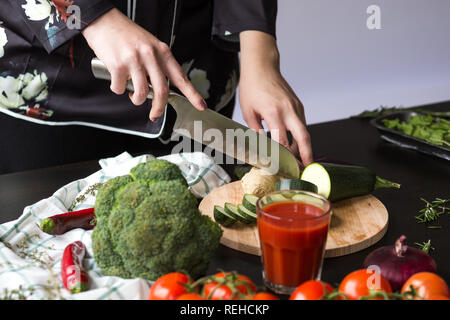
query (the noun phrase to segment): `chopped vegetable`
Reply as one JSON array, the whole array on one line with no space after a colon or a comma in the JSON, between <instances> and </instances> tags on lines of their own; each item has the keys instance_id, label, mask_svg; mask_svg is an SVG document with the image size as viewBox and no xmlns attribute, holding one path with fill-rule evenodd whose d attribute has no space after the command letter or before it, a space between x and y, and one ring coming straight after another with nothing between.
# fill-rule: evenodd
<instances>
[{"instance_id":1,"label":"chopped vegetable","mask_svg":"<svg viewBox=\"0 0 450 320\"><path fill-rule=\"evenodd\" d=\"M259 197L255 195L249 194L244 194L242 204L245 208L256 214L256 202L258 201Z\"/></svg>"},{"instance_id":2,"label":"chopped vegetable","mask_svg":"<svg viewBox=\"0 0 450 320\"><path fill-rule=\"evenodd\" d=\"M215 221L224 227L229 227L233 225L237 222L237 219L230 215L228 213L224 208L217 205L215 206L214 207L214 213L213 211Z\"/></svg>"},{"instance_id":3,"label":"chopped vegetable","mask_svg":"<svg viewBox=\"0 0 450 320\"><path fill-rule=\"evenodd\" d=\"M393 119L383 119L382 122L387 128L399 131L403 133L439 146L450 147L450 121L439 117L434 117L430 114L426 115L410 115L407 122L401 121L397 118Z\"/></svg>"},{"instance_id":4,"label":"chopped vegetable","mask_svg":"<svg viewBox=\"0 0 450 320\"><path fill-rule=\"evenodd\" d=\"M276 182L275 186L275 190L277 191L282 190L297 190L308 191L312 192L317 193L318 189L316 185L315 184L305 180L295 179L283 179L281 180Z\"/></svg>"}]
</instances>

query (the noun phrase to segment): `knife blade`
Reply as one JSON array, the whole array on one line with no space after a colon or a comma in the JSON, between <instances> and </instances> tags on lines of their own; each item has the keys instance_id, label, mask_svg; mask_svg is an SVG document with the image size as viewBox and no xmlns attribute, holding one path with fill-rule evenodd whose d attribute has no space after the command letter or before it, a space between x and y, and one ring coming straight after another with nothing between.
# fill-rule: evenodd
<instances>
[{"instance_id":1,"label":"knife blade","mask_svg":"<svg viewBox=\"0 0 450 320\"><path fill-rule=\"evenodd\" d=\"M168 104L174 108L177 114L176 121L173 130L175 135L181 135L200 143L223 154L235 159L242 163L246 163L259 168L264 169L271 174L278 174L286 177L299 178L300 174L300 169L296 157L286 148L274 140L216 112L210 109L202 111L197 109L183 96L173 91L169 91ZM91 65L93 74L95 78L106 80L111 80L111 76L105 65L99 59L93 58ZM134 91L132 81L127 81L127 90ZM153 98L153 89L149 83L150 92L148 96L149 100Z\"/></svg>"}]
</instances>

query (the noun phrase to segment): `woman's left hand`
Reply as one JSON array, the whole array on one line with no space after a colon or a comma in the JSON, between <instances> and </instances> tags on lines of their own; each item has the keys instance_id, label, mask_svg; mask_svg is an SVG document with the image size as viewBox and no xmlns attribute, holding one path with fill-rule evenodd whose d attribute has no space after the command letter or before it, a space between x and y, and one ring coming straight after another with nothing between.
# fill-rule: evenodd
<instances>
[{"instance_id":1,"label":"woman's left hand","mask_svg":"<svg viewBox=\"0 0 450 320\"><path fill-rule=\"evenodd\" d=\"M239 86L239 97L244 119L251 129L258 131L263 129L261 121L265 121L271 132L273 139L288 148L295 154L300 156L304 165L311 163L313 159L310 136L306 128L306 123L303 105L292 89L281 74L279 64L279 55L275 39L271 35L257 31L245 31L240 34L241 50L241 74ZM291 132L294 142L289 146L287 131Z\"/></svg>"}]
</instances>

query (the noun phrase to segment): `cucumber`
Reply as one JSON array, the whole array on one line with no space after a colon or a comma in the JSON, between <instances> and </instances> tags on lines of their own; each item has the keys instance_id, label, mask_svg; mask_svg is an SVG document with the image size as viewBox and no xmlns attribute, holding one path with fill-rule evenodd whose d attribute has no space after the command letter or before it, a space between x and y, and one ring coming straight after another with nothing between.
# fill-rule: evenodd
<instances>
[{"instance_id":1,"label":"cucumber","mask_svg":"<svg viewBox=\"0 0 450 320\"><path fill-rule=\"evenodd\" d=\"M346 165L342 165L326 163L316 163L309 164L304 170L301 175L301 179L315 184L318 188L318 193L328 199L332 202L358 196L366 195L379 188L400 188L400 184L388 181L379 177L371 170L363 167Z\"/></svg>"},{"instance_id":2,"label":"cucumber","mask_svg":"<svg viewBox=\"0 0 450 320\"><path fill-rule=\"evenodd\" d=\"M215 207L214 205L214 218L216 222L225 227L229 227L233 225L237 220L228 214L225 210L225 209L220 206L216 205Z\"/></svg>"},{"instance_id":3,"label":"cucumber","mask_svg":"<svg viewBox=\"0 0 450 320\"><path fill-rule=\"evenodd\" d=\"M275 187L275 191L282 190L297 190L308 191L312 192L317 193L318 189L316 185L315 184L308 181L296 179L283 179L281 180L276 182Z\"/></svg>"},{"instance_id":4,"label":"cucumber","mask_svg":"<svg viewBox=\"0 0 450 320\"><path fill-rule=\"evenodd\" d=\"M312 197L305 194L296 194L292 196L292 200L294 201L301 202L308 204L313 205L319 208L320 208L324 205L323 200L322 200L318 198Z\"/></svg>"},{"instance_id":5,"label":"cucumber","mask_svg":"<svg viewBox=\"0 0 450 320\"><path fill-rule=\"evenodd\" d=\"M258 196L250 194L244 194L243 200L242 203L243 206L250 211L256 214L256 203L259 198Z\"/></svg>"},{"instance_id":6,"label":"cucumber","mask_svg":"<svg viewBox=\"0 0 450 320\"><path fill-rule=\"evenodd\" d=\"M226 202L224 206L225 208L225 212L227 212L227 213L238 221L239 221L245 224L251 222L250 219L247 218L239 212L238 207L230 203Z\"/></svg>"},{"instance_id":7,"label":"cucumber","mask_svg":"<svg viewBox=\"0 0 450 320\"><path fill-rule=\"evenodd\" d=\"M257 218L257 214L249 210L241 204L242 205L238 205L238 212L247 219L248 223L251 223L256 222Z\"/></svg>"},{"instance_id":8,"label":"cucumber","mask_svg":"<svg viewBox=\"0 0 450 320\"><path fill-rule=\"evenodd\" d=\"M266 195L267 202L277 202L290 201L291 199L283 195L278 193L279 194Z\"/></svg>"}]
</instances>

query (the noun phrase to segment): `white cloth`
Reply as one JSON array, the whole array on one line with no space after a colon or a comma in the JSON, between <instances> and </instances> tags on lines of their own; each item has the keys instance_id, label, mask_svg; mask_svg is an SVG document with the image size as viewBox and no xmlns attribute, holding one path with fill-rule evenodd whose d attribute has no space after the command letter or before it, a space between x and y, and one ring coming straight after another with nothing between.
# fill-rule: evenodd
<instances>
[{"instance_id":1,"label":"white cloth","mask_svg":"<svg viewBox=\"0 0 450 320\"><path fill-rule=\"evenodd\" d=\"M104 182L116 176L128 174L131 168L154 157L150 155L145 155L134 158L125 152L117 157L99 160L102 169L83 179L74 181L59 189L50 197L24 208L23 214L16 220L0 225L0 298L6 298L5 288L11 295L17 289L30 299L128 299L146 299L151 282L140 279L125 279L108 276L103 276L93 257L91 241L91 231L75 229L59 236L51 236L41 231L39 226L42 219L57 214L67 212L77 197L83 194L88 187L99 182ZM231 181L229 175L209 157L203 153L192 153L176 154L160 157L178 165L188 182L191 192L199 198L203 197L215 188ZM77 240L82 241L87 249L87 256L84 261L84 267L88 273L89 279L89 291L71 295L63 286L60 271L60 264L63 251L68 244ZM93 206L95 202L95 196L87 195L85 200L77 205L73 210L78 210ZM47 288L56 284L57 288ZM16 294L12 298L19 298Z\"/></svg>"}]
</instances>

